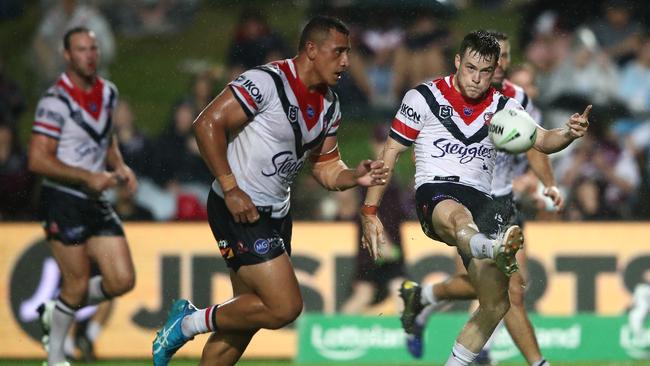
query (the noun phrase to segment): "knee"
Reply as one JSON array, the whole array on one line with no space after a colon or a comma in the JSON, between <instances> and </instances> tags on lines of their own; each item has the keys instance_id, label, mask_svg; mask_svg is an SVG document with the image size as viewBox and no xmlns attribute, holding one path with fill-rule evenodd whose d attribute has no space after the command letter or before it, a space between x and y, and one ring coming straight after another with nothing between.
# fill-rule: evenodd
<instances>
[{"instance_id":1,"label":"knee","mask_svg":"<svg viewBox=\"0 0 650 366\"><path fill-rule=\"evenodd\" d=\"M104 283L106 292L111 296L120 296L130 291L134 288L135 284L135 275L133 272L127 273L121 273L117 274L114 278L106 279Z\"/></svg>"},{"instance_id":2,"label":"knee","mask_svg":"<svg viewBox=\"0 0 650 366\"><path fill-rule=\"evenodd\" d=\"M493 316L495 321L501 320L510 309L510 302L506 296L505 298L485 304L481 304L481 306L485 311Z\"/></svg>"},{"instance_id":3,"label":"knee","mask_svg":"<svg viewBox=\"0 0 650 366\"><path fill-rule=\"evenodd\" d=\"M269 329L278 329L283 327L291 323L298 318L301 313L303 309L303 305L302 301L292 301L294 302L289 302L278 308L272 311L272 318L269 325Z\"/></svg>"},{"instance_id":4,"label":"knee","mask_svg":"<svg viewBox=\"0 0 650 366\"><path fill-rule=\"evenodd\" d=\"M83 305L86 299L88 290L88 278L79 277L72 279L64 279L61 289L61 294L66 302L71 306L75 307Z\"/></svg>"},{"instance_id":5,"label":"knee","mask_svg":"<svg viewBox=\"0 0 650 366\"><path fill-rule=\"evenodd\" d=\"M526 290L525 285L522 281L511 281L509 287L509 295L510 303L512 307L524 307L524 298Z\"/></svg>"}]
</instances>

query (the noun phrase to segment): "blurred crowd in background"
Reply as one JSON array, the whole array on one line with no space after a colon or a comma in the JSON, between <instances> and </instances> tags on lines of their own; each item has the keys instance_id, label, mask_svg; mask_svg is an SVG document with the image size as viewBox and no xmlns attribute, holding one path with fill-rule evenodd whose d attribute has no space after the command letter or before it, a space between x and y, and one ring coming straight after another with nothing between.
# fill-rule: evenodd
<instances>
[{"instance_id":1,"label":"blurred crowd in background","mask_svg":"<svg viewBox=\"0 0 650 366\"><path fill-rule=\"evenodd\" d=\"M588 136L561 153L551 156L558 183L568 201L564 212L554 213L541 195L538 181L528 172L516 179L515 188L521 207L529 219L584 220L641 220L650 218L650 29L645 28L650 14L650 4L639 0L606 0L581 2L520 0L515 2L522 21L516 34L510 34L517 58L509 78L524 89L542 112L544 128L561 127L573 112L581 112L587 104L594 104ZM223 59L213 61L224 66L217 73L214 68L194 68L189 87L174 105L159 106L171 110L165 126L157 136L143 133L132 105L138 102L122 97L113 117L115 133L126 162L138 175L141 187L133 198L119 188L110 195L122 220L206 220L205 204L212 177L202 161L191 128L194 118L226 83L248 68L295 55L295 46L273 28L261 9L243 8L234 28L226 40L229 45ZM315 14L336 15L351 27L353 51L350 69L336 88L341 98L345 123L366 123L368 144L382 139L405 91L423 81L445 76L453 72L453 56L463 35L455 31L454 20L460 12L500 9L511 1L490 0L480 1L465 0L420 2L352 0L300 4L305 7L305 20ZM145 39L183 32L190 28L203 3L198 0L161 0L111 1L39 0L42 16L30 39L15 41L31 42L29 58L38 81L31 91L16 81L0 61L0 221L34 220L34 198L39 188L38 180L27 170L26 145L18 136L19 122L35 112L28 108L27 96L42 93L64 70L61 39L66 29L83 24L96 32L103 59L102 75L110 79L110 69L115 66L116 37ZM303 220L345 220L355 216L360 192L330 193L315 188L317 183L304 173L293 196L294 219ZM22 16L24 2L6 0L0 7L0 19ZM403 205L410 204L412 186L403 178ZM483 24L473 24L472 29L484 28Z\"/></svg>"}]
</instances>

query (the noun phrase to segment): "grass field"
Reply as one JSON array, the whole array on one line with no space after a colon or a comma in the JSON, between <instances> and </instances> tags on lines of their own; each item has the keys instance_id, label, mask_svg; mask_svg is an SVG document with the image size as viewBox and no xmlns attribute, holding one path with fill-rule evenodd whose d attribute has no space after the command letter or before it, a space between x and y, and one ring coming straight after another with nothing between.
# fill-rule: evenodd
<instances>
[{"instance_id":1,"label":"grass field","mask_svg":"<svg viewBox=\"0 0 650 366\"><path fill-rule=\"evenodd\" d=\"M553 366L650 366L650 360L644 361L593 362L553 362ZM115 366L147 366L151 365L151 361L147 360L142 360L132 361L122 360L120 361L103 361L92 363L92 365ZM237 365L246 366L282 366L299 365L289 360L279 361L241 361ZM41 366L43 361L27 360L0 360L0 366ZM181 360L171 362L170 366L189 366L197 364L197 360L187 359L179 359ZM339 363L338 366L369 366L372 364L366 363ZM406 366L423 365L423 363L414 363L403 364L389 364L395 366ZM523 365L522 363L499 363L499 366L508 366ZM308 364L312 366L325 366L325 364ZM432 366L441 366L438 364L426 364Z\"/></svg>"}]
</instances>

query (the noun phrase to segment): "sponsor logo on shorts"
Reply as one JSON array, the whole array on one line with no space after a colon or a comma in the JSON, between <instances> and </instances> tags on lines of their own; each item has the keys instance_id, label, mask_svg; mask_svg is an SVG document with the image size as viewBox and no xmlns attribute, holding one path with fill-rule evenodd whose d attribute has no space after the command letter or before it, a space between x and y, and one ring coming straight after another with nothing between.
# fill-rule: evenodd
<instances>
[{"instance_id":1,"label":"sponsor logo on shorts","mask_svg":"<svg viewBox=\"0 0 650 366\"><path fill-rule=\"evenodd\" d=\"M259 254L263 254L261 255L268 253L271 248L271 246L268 240L266 239L257 239L254 244L254 250Z\"/></svg>"},{"instance_id":2,"label":"sponsor logo on shorts","mask_svg":"<svg viewBox=\"0 0 650 366\"><path fill-rule=\"evenodd\" d=\"M219 240L218 242L218 246L220 249L224 249L228 247L228 241L226 240Z\"/></svg>"}]
</instances>

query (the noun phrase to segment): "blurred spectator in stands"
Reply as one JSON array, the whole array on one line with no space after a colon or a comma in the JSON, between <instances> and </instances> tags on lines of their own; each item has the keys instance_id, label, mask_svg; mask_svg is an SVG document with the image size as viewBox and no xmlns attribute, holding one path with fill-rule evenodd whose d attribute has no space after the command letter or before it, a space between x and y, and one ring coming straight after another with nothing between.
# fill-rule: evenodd
<instances>
[{"instance_id":1,"label":"blurred spectator in stands","mask_svg":"<svg viewBox=\"0 0 650 366\"><path fill-rule=\"evenodd\" d=\"M602 52L593 33L588 28L581 28L576 31L573 41L571 53L551 75L548 85L544 87L540 86L541 93L540 98L545 104L554 103L568 96L580 96L586 98L594 104L605 104L616 97L618 85L618 76L617 69L606 54ZM555 127L552 123L550 127Z\"/></svg>"},{"instance_id":2,"label":"blurred spectator in stands","mask_svg":"<svg viewBox=\"0 0 650 366\"><path fill-rule=\"evenodd\" d=\"M113 21L119 33L129 37L139 37L161 35L178 32L190 23L199 4L199 0L101 0L102 7Z\"/></svg>"},{"instance_id":3,"label":"blurred spectator in stands","mask_svg":"<svg viewBox=\"0 0 650 366\"><path fill-rule=\"evenodd\" d=\"M8 113L9 120L13 123L18 123L23 112L24 112L26 105L26 101L21 89L17 82L12 79L5 67L3 54L0 54L0 113Z\"/></svg>"},{"instance_id":4,"label":"blurred spectator in stands","mask_svg":"<svg viewBox=\"0 0 650 366\"><path fill-rule=\"evenodd\" d=\"M32 202L34 189L34 177L27 168L27 156L21 145L16 133L16 128L6 113L0 116L0 221L23 220L29 220L33 219L33 206Z\"/></svg>"},{"instance_id":5,"label":"blurred spectator in stands","mask_svg":"<svg viewBox=\"0 0 650 366\"><path fill-rule=\"evenodd\" d=\"M361 41L365 49L369 51L366 64L364 66L367 79L369 83L369 98L372 106L393 109L396 102L393 85L395 78L393 71L393 61L396 49L401 45L404 37L404 31L396 23L396 19L388 14L377 14L376 17L372 17L371 22L368 27L361 33Z\"/></svg>"},{"instance_id":6,"label":"blurred spectator in stands","mask_svg":"<svg viewBox=\"0 0 650 366\"><path fill-rule=\"evenodd\" d=\"M200 156L199 151L192 132L192 124L195 117L193 107L187 103L182 103L175 108L170 126L160 137L156 143L157 159L160 166L156 181L163 187L170 188L170 185L189 183L196 183L204 185L211 184L213 178Z\"/></svg>"},{"instance_id":7,"label":"blurred spectator in stands","mask_svg":"<svg viewBox=\"0 0 650 366\"><path fill-rule=\"evenodd\" d=\"M439 26L431 15L421 12L411 23L406 31L404 40L395 52L395 56L393 60L393 68L394 78L392 87L395 100L400 100L407 90L426 80L431 80L448 73L449 67L446 60L445 53L449 43L449 31Z\"/></svg>"},{"instance_id":8,"label":"blurred spectator in stands","mask_svg":"<svg viewBox=\"0 0 650 366\"><path fill-rule=\"evenodd\" d=\"M214 78L210 72L202 72L194 76L190 88L190 92L182 98L182 103L187 103L193 108L195 116L203 110L211 100L215 97L214 92Z\"/></svg>"},{"instance_id":9,"label":"blurred spectator in stands","mask_svg":"<svg viewBox=\"0 0 650 366\"><path fill-rule=\"evenodd\" d=\"M540 89L547 89L552 73L569 55L572 36L572 33L562 21L558 13L553 10L546 10L541 13L529 23L525 23L524 32L525 37L527 30L530 34L530 41L523 46L526 60L538 71L537 78L537 83ZM532 27L527 25L532 23Z\"/></svg>"},{"instance_id":10,"label":"blurred spectator in stands","mask_svg":"<svg viewBox=\"0 0 650 366\"><path fill-rule=\"evenodd\" d=\"M283 59L288 57L288 51L285 40L271 28L264 16L257 9L247 8L241 14L234 31L233 37L227 55L227 63L230 70L227 79L233 79L246 70L269 62L275 60Z\"/></svg>"},{"instance_id":11,"label":"blurred spectator in stands","mask_svg":"<svg viewBox=\"0 0 650 366\"><path fill-rule=\"evenodd\" d=\"M183 220L191 220L208 218L204 207L207 200L207 194L213 178L200 155L196 141L193 135L192 126L195 115L193 107L187 103L182 103L174 109L172 120L169 127L159 138L155 144L155 159L153 175L157 184L163 187L164 194L170 194L176 199L176 219Z\"/></svg>"},{"instance_id":12,"label":"blurred spectator in stands","mask_svg":"<svg viewBox=\"0 0 650 366\"><path fill-rule=\"evenodd\" d=\"M509 79L513 84L521 86L530 99L534 101L539 97L539 89L536 84L536 71L534 67L528 63L524 63L513 67L509 71Z\"/></svg>"},{"instance_id":13,"label":"blurred spectator in stands","mask_svg":"<svg viewBox=\"0 0 650 366\"><path fill-rule=\"evenodd\" d=\"M561 184L569 189L570 193L566 212L569 219L574 220L631 219L633 202L636 197L638 187L640 183L640 173L632 152L629 148L615 139L610 129L612 118L608 116L607 107L595 107L592 111L592 122L588 133L570 154L563 156L557 166L556 173Z\"/></svg>"},{"instance_id":14,"label":"blurred spectator in stands","mask_svg":"<svg viewBox=\"0 0 650 366\"><path fill-rule=\"evenodd\" d=\"M594 33L596 38L606 54L620 66L631 59L639 46L639 42L642 28L640 23L633 18L635 3L630 0L607 0L602 4L604 15L590 24L590 28Z\"/></svg>"},{"instance_id":15,"label":"blurred spectator in stands","mask_svg":"<svg viewBox=\"0 0 650 366\"><path fill-rule=\"evenodd\" d=\"M354 221L358 228L355 268L351 285L351 293L342 306L340 311L347 314L360 314L365 312L368 308L389 298L394 300L394 314L398 311L401 304L398 297L398 290L406 275L401 237L401 224L412 217L408 196L410 192L399 186L396 179L392 179L387 187L378 213L384 224L388 247L380 249L384 256L376 261L371 257L366 249L362 248L361 239L362 233L358 210L366 192L358 189L353 189L336 193L339 204L338 220ZM387 138L389 129L387 124L380 124L375 129L371 137L374 156L380 156L384 143Z\"/></svg>"},{"instance_id":16,"label":"blurred spectator in stands","mask_svg":"<svg viewBox=\"0 0 650 366\"><path fill-rule=\"evenodd\" d=\"M74 27L83 26L94 32L97 39L101 54L102 62L98 70L100 76L107 77L109 67L116 54L114 37L108 22L100 12L94 6L73 0L60 0L46 12L38 27L37 33L33 43L35 58L35 70L39 78L39 82L44 86L52 83L65 68L64 58L62 57L63 45L61 41L66 31Z\"/></svg>"},{"instance_id":17,"label":"blurred spectator in stands","mask_svg":"<svg viewBox=\"0 0 650 366\"><path fill-rule=\"evenodd\" d=\"M621 77L618 90L620 98L624 101L631 112L642 115L646 118L650 117L648 114L650 111L650 34L646 34L640 43L640 47L636 50L636 58L625 65L621 73Z\"/></svg>"},{"instance_id":18,"label":"blurred spectator in stands","mask_svg":"<svg viewBox=\"0 0 650 366\"><path fill-rule=\"evenodd\" d=\"M134 122L135 118L130 103L124 99L121 98L114 112L113 119L114 129L124 161L136 174L138 178L147 177L152 177L152 167L154 156L153 145L149 138L138 129Z\"/></svg>"}]
</instances>

